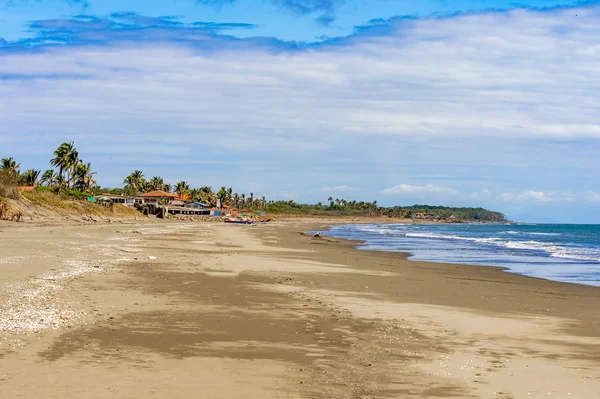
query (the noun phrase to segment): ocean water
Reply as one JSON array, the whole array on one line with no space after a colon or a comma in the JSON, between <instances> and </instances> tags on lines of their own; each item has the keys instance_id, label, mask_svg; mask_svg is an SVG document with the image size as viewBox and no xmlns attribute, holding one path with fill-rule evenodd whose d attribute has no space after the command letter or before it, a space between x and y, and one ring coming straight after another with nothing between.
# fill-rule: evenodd
<instances>
[{"instance_id":1,"label":"ocean water","mask_svg":"<svg viewBox=\"0 0 600 399\"><path fill-rule=\"evenodd\" d=\"M500 266L508 268L510 272L558 281L600 286L600 225L534 224L362 224L334 226L324 234L335 237L366 241L359 249L407 252L411 254L410 259L436 262Z\"/></svg>"}]
</instances>

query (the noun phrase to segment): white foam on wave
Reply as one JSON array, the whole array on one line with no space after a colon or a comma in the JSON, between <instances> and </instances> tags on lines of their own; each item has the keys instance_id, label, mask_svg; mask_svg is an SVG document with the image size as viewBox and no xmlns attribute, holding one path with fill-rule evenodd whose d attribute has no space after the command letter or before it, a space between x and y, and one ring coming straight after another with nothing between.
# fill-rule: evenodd
<instances>
[{"instance_id":1,"label":"white foam on wave","mask_svg":"<svg viewBox=\"0 0 600 399\"><path fill-rule=\"evenodd\" d=\"M376 233L382 235L403 235L405 230L407 230L407 225L388 225L384 227L380 225L362 225L360 226L355 226L355 231L359 232Z\"/></svg>"},{"instance_id":2,"label":"white foam on wave","mask_svg":"<svg viewBox=\"0 0 600 399\"><path fill-rule=\"evenodd\" d=\"M466 241L484 243L491 243L500 242L502 239L496 237L486 238L482 238L466 237L454 235L448 235L433 233L406 233L405 236L407 237L424 238L445 239L449 239Z\"/></svg>"},{"instance_id":3,"label":"white foam on wave","mask_svg":"<svg viewBox=\"0 0 600 399\"><path fill-rule=\"evenodd\" d=\"M485 244L500 248L515 250L543 252L547 254L551 257L583 261L600 262L600 248L584 248L567 246L549 242L544 242L533 240L516 240L511 236L516 236L522 234L528 235L549 236L558 236L562 234L558 233L534 232L522 232L511 230L499 232L503 236L499 237L468 237L452 234L444 234L432 232L415 232L415 226L409 225L382 225L370 224L368 225L357 225L352 227L355 232L372 233L388 236L442 240L452 240L468 242L476 244ZM380 249L386 249L385 245Z\"/></svg>"},{"instance_id":4,"label":"white foam on wave","mask_svg":"<svg viewBox=\"0 0 600 399\"><path fill-rule=\"evenodd\" d=\"M453 235L448 235L432 233L407 233L406 237L458 240L480 243L487 243L495 246L508 248L509 249L541 251L548 253L551 257L589 261L600 262L600 249L588 248L571 248L554 244L532 240L524 241L516 241L504 240L495 237L489 238L481 238L465 237Z\"/></svg>"}]
</instances>

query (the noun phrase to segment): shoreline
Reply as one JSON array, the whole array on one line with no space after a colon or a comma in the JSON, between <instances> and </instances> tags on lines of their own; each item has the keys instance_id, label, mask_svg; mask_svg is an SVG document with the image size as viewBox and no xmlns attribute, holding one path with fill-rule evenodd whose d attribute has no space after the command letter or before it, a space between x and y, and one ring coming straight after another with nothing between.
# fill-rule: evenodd
<instances>
[{"instance_id":1,"label":"shoreline","mask_svg":"<svg viewBox=\"0 0 600 399\"><path fill-rule=\"evenodd\" d=\"M22 225L15 229L0 224L0 238L5 244L0 250L0 275L5 283L0 286L0 299L22 298L19 293L30 293L22 307L2 309L24 329L20 332L0 331L0 395L17 398L112 397L187 398L201 390L206 397L223 398L246 396L269 398L389 397L489 397L558 396L587 397L600 390L600 290L501 272L493 267L414 261L399 253L357 250L355 241L307 236L304 232L312 228L323 230L329 221L277 221L267 225L247 226L161 220L144 222ZM26 322L38 320L27 306L46 311L44 318L57 323L47 330ZM9 276L20 290L7 290ZM44 376L46 384L34 384L38 375Z\"/></svg>"},{"instance_id":2,"label":"shoreline","mask_svg":"<svg viewBox=\"0 0 600 399\"><path fill-rule=\"evenodd\" d=\"M588 287L592 287L600 289L600 283L592 284L587 284L582 282L557 280L547 277L534 276L525 274L514 269L509 266L504 266L479 263L461 263L451 259L445 260L417 259L413 259L411 258L418 255L410 250L394 251L396 250L377 249L359 248L362 246L368 246L369 244L368 240L354 239L343 238L328 234L333 227L342 226L349 223L340 224L330 223L332 224L318 225L322 228L314 230L325 231L324 236L338 240L345 240L355 242L355 249L363 251L374 251L392 253L402 254L403 258L410 261L421 262L441 263L451 265L461 265L475 267L484 267L493 268L500 271L528 278L536 279L564 284L570 284ZM397 223L401 225L405 223Z\"/></svg>"}]
</instances>

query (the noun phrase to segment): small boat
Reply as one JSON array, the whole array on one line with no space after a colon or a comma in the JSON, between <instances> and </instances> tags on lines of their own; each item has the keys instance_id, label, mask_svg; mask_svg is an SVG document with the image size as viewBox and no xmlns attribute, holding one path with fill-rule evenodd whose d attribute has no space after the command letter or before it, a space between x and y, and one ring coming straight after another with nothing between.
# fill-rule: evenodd
<instances>
[{"instance_id":1,"label":"small boat","mask_svg":"<svg viewBox=\"0 0 600 399\"><path fill-rule=\"evenodd\" d=\"M250 220L239 220L231 219L228 219L224 220L225 223L234 224L250 225L255 223L254 221Z\"/></svg>"}]
</instances>

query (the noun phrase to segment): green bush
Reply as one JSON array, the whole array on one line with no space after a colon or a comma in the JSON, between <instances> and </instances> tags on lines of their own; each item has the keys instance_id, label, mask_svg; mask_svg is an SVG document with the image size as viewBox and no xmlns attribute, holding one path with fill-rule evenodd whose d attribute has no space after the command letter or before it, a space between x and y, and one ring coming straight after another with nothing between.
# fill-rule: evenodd
<instances>
[{"instance_id":1,"label":"green bush","mask_svg":"<svg viewBox=\"0 0 600 399\"><path fill-rule=\"evenodd\" d=\"M89 193L85 193L80 191L70 189L66 191L66 195L70 197L74 197L78 199L86 200L90 195Z\"/></svg>"}]
</instances>

